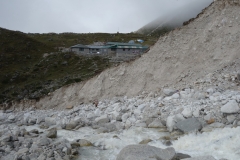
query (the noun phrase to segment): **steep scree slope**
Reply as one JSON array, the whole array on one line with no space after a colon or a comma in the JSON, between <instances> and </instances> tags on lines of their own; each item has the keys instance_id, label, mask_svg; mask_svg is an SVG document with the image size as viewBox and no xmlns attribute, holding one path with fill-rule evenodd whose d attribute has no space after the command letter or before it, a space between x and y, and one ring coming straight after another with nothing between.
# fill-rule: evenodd
<instances>
[{"instance_id":1,"label":"steep scree slope","mask_svg":"<svg viewBox=\"0 0 240 160\"><path fill-rule=\"evenodd\" d=\"M177 89L181 89L188 85L194 84L195 80L206 75L229 65L234 61L239 61L240 53L240 14L239 1L222 0L224 1L216 1L212 4L192 22L182 28L176 29L164 37L161 37L155 45L149 52L133 62L129 63L125 63L117 67L106 70L99 75L86 82L74 84L67 87L63 87L36 103L36 107L42 108L46 107L51 108L56 107L60 108L69 105L75 105L81 102L86 101L124 95L131 96L135 96L143 91L152 92L156 92L167 86L175 87Z\"/></svg>"}]
</instances>

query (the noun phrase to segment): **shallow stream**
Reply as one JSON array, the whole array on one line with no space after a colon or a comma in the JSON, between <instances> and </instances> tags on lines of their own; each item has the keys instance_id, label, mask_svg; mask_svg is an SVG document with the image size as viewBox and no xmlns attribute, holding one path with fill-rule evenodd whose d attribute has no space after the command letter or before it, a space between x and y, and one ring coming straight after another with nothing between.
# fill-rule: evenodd
<instances>
[{"instance_id":1,"label":"shallow stream","mask_svg":"<svg viewBox=\"0 0 240 160\"><path fill-rule=\"evenodd\" d=\"M59 138L64 138L69 140L84 139L88 140L93 143L95 147L84 147L80 149L80 155L78 160L115 160L117 155L121 149L128 145L133 144L139 144L140 141L147 139L151 139L152 141L147 144L161 148L168 148L162 142L159 138L164 136L168 136L170 134L166 132L159 132L159 129L152 129L137 127L133 127L127 130L121 132L103 133L98 134L96 130L88 127L85 127L75 131L59 130L58 133ZM174 147L177 152L184 153L191 155L192 157L197 156L212 155L217 159L226 158L229 160L235 160L240 159L240 127L236 128L232 128L216 129L211 132L199 133L197 134L193 133L180 137L179 139L172 142L173 143L172 147Z\"/></svg>"}]
</instances>

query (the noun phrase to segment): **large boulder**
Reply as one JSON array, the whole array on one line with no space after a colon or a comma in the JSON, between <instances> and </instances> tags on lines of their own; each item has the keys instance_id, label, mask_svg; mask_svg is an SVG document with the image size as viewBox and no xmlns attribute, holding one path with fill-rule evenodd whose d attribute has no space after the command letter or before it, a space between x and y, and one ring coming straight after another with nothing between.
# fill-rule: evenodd
<instances>
[{"instance_id":1,"label":"large boulder","mask_svg":"<svg viewBox=\"0 0 240 160\"><path fill-rule=\"evenodd\" d=\"M110 120L108 117L108 115L103 115L95 119L96 123L100 124L104 123L108 123Z\"/></svg>"},{"instance_id":2,"label":"large boulder","mask_svg":"<svg viewBox=\"0 0 240 160\"><path fill-rule=\"evenodd\" d=\"M176 123L175 122L174 116L168 116L166 123L167 128L169 132L172 132L174 128Z\"/></svg>"},{"instance_id":3,"label":"large boulder","mask_svg":"<svg viewBox=\"0 0 240 160\"><path fill-rule=\"evenodd\" d=\"M236 100L230 100L228 103L221 107L221 112L226 113L230 113L228 114L235 113L236 113L240 111L240 109L238 103L237 104Z\"/></svg>"},{"instance_id":4,"label":"large boulder","mask_svg":"<svg viewBox=\"0 0 240 160\"><path fill-rule=\"evenodd\" d=\"M172 96L175 92L176 94L176 90L168 88L164 88L166 89L163 89L163 93L167 96Z\"/></svg>"},{"instance_id":5,"label":"large boulder","mask_svg":"<svg viewBox=\"0 0 240 160\"><path fill-rule=\"evenodd\" d=\"M202 124L195 118L189 118L187 119L176 123L176 126L177 128L185 133L192 132L190 131L200 130L202 128Z\"/></svg>"},{"instance_id":6,"label":"large boulder","mask_svg":"<svg viewBox=\"0 0 240 160\"><path fill-rule=\"evenodd\" d=\"M192 111L190 108L186 108L182 111L182 115L187 118L193 117L192 116L193 112Z\"/></svg>"},{"instance_id":7,"label":"large boulder","mask_svg":"<svg viewBox=\"0 0 240 160\"><path fill-rule=\"evenodd\" d=\"M49 129L46 136L49 138L56 138L57 136L57 129L56 128L53 128Z\"/></svg>"},{"instance_id":8,"label":"large boulder","mask_svg":"<svg viewBox=\"0 0 240 160\"><path fill-rule=\"evenodd\" d=\"M117 156L116 160L161 160L170 160L175 157L175 153L176 155L174 148L170 148L164 149L159 148L147 145L128 145L120 151L120 152Z\"/></svg>"},{"instance_id":9,"label":"large boulder","mask_svg":"<svg viewBox=\"0 0 240 160\"><path fill-rule=\"evenodd\" d=\"M56 119L51 117L45 117L45 124L48 126L56 125Z\"/></svg>"},{"instance_id":10,"label":"large boulder","mask_svg":"<svg viewBox=\"0 0 240 160\"><path fill-rule=\"evenodd\" d=\"M80 147L92 146L93 145L90 141L83 139L79 139L75 141L79 144Z\"/></svg>"},{"instance_id":11,"label":"large boulder","mask_svg":"<svg viewBox=\"0 0 240 160\"><path fill-rule=\"evenodd\" d=\"M148 125L148 128L165 128L165 127L162 123L160 119L155 119L153 122Z\"/></svg>"},{"instance_id":12,"label":"large boulder","mask_svg":"<svg viewBox=\"0 0 240 160\"><path fill-rule=\"evenodd\" d=\"M67 130L71 130L75 128L78 124L78 122L73 120L69 121L71 122L66 123L66 125L65 129Z\"/></svg>"}]
</instances>

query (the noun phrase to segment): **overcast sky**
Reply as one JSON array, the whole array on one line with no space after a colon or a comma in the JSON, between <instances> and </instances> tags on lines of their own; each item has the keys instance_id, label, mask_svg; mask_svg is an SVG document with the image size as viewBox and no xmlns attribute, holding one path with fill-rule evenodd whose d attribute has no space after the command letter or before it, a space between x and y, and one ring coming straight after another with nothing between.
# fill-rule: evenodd
<instances>
[{"instance_id":1,"label":"overcast sky","mask_svg":"<svg viewBox=\"0 0 240 160\"><path fill-rule=\"evenodd\" d=\"M43 33L54 32L58 33L63 32L73 32L77 33L100 32L114 33L118 31L124 33L135 31L155 19L169 11L183 6L193 1L207 1L211 2L213 0L0 0L0 27L6 28L12 30L16 30L28 33Z\"/></svg>"}]
</instances>

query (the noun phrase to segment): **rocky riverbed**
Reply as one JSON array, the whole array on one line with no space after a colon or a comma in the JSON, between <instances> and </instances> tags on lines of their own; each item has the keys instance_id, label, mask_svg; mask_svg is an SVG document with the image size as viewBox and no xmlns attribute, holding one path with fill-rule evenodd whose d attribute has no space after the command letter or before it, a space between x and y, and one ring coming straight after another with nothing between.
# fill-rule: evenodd
<instances>
[{"instance_id":1,"label":"rocky riverbed","mask_svg":"<svg viewBox=\"0 0 240 160\"><path fill-rule=\"evenodd\" d=\"M105 71L85 83L78 83L58 89L36 102L25 100L18 103L4 104L2 108L13 108L0 111L0 160L46 160L76 159L81 160L131 160L135 159L142 160L148 159L153 160L176 160L180 159L193 160L240 160L240 86L239 31L239 1L226 0L216 1L195 19L186 26L175 30L160 39L150 51L137 60L131 63L126 63Z\"/></svg>"},{"instance_id":2,"label":"rocky riverbed","mask_svg":"<svg viewBox=\"0 0 240 160\"><path fill-rule=\"evenodd\" d=\"M209 155L204 159L224 159L233 160L240 159L240 155L239 151L240 147L238 131L240 131L240 110L239 106L240 100L240 90L235 90L229 89L223 90L216 86L201 90L192 88L191 87L180 90L165 88L159 93L150 93L144 92L138 96L132 98L124 97L116 97L108 100L96 101L92 103L69 106L62 110L51 109L45 110L36 110L32 108L25 110L2 110L0 114L0 133L1 137L0 142L0 156L2 160L17 159L34 159L38 160L49 159L116 159L120 160L125 159L142 159L139 157L150 159L164 158L169 160L178 157L196 157ZM234 84L238 84L237 75L235 75ZM192 158L194 160L203 159L205 158Z\"/></svg>"}]
</instances>

